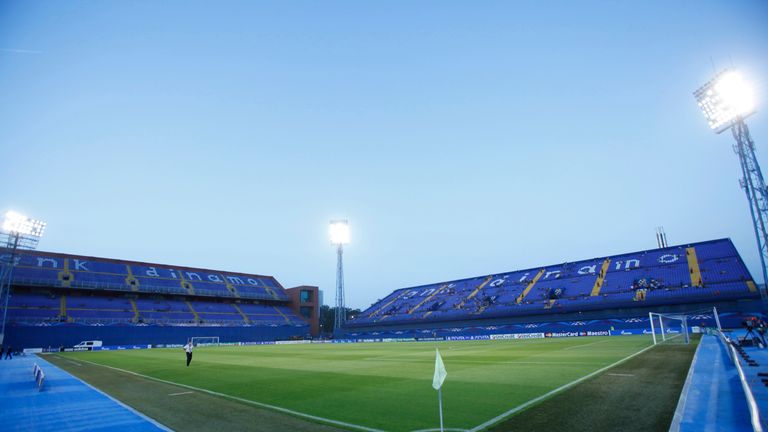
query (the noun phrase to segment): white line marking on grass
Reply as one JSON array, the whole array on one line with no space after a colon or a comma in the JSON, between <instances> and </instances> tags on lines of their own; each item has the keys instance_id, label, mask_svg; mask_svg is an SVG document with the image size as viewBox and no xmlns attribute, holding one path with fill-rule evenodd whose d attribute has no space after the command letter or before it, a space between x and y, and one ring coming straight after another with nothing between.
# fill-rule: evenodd
<instances>
[{"instance_id":1,"label":"white line marking on grass","mask_svg":"<svg viewBox=\"0 0 768 432\"><path fill-rule=\"evenodd\" d=\"M64 360L69 363L71 363L77 366L82 367L82 364L79 363L68 359L60 356L59 355L55 355L58 357Z\"/></svg>"},{"instance_id":2,"label":"white line marking on grass","mask_svg":"<svg viewBox=\"0 0 768 432\"><path fill-rule=\"evenodd\" d=\"M614 373L609 373L606 375L615 376L628 377L632 377L636 376L634 374L630 374Z\"/></svg>"},{"instance_id":3,"label":"white line marking on grass","mask_svg":"<svg viewBox=\"0 0 768 432\"><path fill-rule=\"evenodd\" d=\"M412 431L410 432L438 432L442 430L439 428L433 428L431 429L424 429ZM466 432L468 431L466 429L454 428L443 428L444 431Z\"/></svg>"},{"instance_id":4,"label":"white line marking on grass","mask_svg":"<svg viewBox=\"0 0 768 432\"><path fill-rule=\"evenodd\" d=\"M175 396L188 394L192 394L195 392L191 391L186 391L188 392L180 392L176 393L168 394L168 396Z\"/></svg>"},{"instance_id":5,"label":"white line marking on grass","mask_svg":"<svg viewBox=\"0 0 768 432\"><path fill-rule=\"evenodd\" d=\"M576 349L602 343L613 341L612 339L605 339L607 340L603 340L574 346L563 348L563 350L567 350Z\"/></svg>"},{"instance_id":6,"label":"white line marking on grass","mask_svg":"<svg viewBox=\"0 0 768 432\"><path fill-rule=\"evenodd\" d=\"M487 427L497 423L518 412L547 398L574 386L592 377L616 366L632 358L649 350L655 346L651 345L614 363L597 370L576 380L561 386L547 393L522 404L495 417L469 430L469 432L477 432Z\"/></svg>"},{"instance_id":7,"label":"white line marking on grass","mask_svg":"<svg viewBox=\"0 0 768 432\"><path fill-rule=\"evenodd\" d=\"M242 398L188 385L165 380L122 369L85 360L83 362L119 371L124 373L167 384L181 387L233 400L284 413L325 423L368 432L386 432L381 430L339 421L325 418L288 409Z\"/></svg>"}]
</instances>

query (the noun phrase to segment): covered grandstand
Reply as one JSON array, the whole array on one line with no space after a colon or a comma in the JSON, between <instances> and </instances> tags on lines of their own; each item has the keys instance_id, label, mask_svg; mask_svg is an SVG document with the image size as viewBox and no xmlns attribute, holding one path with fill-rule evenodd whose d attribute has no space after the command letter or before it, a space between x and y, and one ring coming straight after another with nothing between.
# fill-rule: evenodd
<instances>
[{"instance_id":1,"label":"covered grandstand","mask_svg":"<svg viewBox=\"0 0 768 432\"><path fill-rule=\"evenodd\" d=\"M250 342L308 337L317 324L317 295L293 295L272 276L237 273L44 252L21 251L16 254L16 265L13 270L13 287L7 310L6 343L16 347L71 346L82 340L102 340L109 345L136 344L178 344L193 336L218 336L222 342ZM316 291L317 287L298 287L291 290Z\"/></svg>"},{"instance_id":2,"label":"covered grandstand","mask_svg":"<svg viewBox=\"0 0 768 432\"><path fill-rule=\"evenodd\" d=\"M719 307L725 325L739 327L742 313L759 309L761 301L758 288L730 238L577 261L399 289L373 304L347 325L343 335L352 338L376 338L443 337L505 333L581 331L601 331L648 328L648 311L689 311L715 306ZM695 325L711 325L711 315L703 314Z\"/></svg>"}]
</instances>

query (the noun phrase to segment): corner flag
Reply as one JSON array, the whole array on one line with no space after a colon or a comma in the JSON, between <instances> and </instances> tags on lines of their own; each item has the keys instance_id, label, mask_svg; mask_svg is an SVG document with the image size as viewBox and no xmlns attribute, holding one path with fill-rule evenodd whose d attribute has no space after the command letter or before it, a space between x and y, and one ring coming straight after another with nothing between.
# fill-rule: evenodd
<instances>
[{"instance_id":1,"label":"corner flag","mask_svg":"<svg viewBox=\"0 0 768 432\"><path fill-rule=\"evenodd\" d=\"M447 371L446 370L438 349L436 347L436 359L434 376L432 385L435 390L439 390L441 387L447 375Z\"/></svg>"},{"instance_id":2,"label":"corner flag","mask_svg":"<svg viewBox=\"0 0 768 432\"><path fill-rule=\"evenodd\" d=\"M442 396L441 387L447 375L447 372L444 365L438 349L436 347L436 354L435 369L432 387L436 390L438 390L439 410L440 418L440 431L443 432L444 431L443 424L442 401Z\"/></svg>"}]
</instances>

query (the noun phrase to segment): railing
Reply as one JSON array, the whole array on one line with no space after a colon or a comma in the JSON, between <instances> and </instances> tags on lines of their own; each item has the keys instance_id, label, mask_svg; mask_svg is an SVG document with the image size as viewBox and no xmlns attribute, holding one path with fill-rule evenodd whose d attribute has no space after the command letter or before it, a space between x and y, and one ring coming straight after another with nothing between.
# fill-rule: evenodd
<instances>
[{"instance_id":1,"label":"railing","mask_svg":"<svg viewBox=\"0 0 768 432\"><path fill-rule=\"evenodd\" d=\"M750 418L754 432L763 432L762 424L757 404L737 355L736 351L731 340L720 331L715 330L718 335L719 340L724 344L725 348L728 352L729 356L736 367L741 383L744 392L746 397L750 413Z\"/></svg>"},{"instance_id":2,"label":"railing","mask_svg":"<svg viewBox=\"0 0 768 432\"><path fill-rule=\"evenodd\" d=\"M298 322L292 320L288 323L283 319L271 321L253 320L248 324L243 320L204 320L201 322L193 320L177 319L142 319L137 323L129 318L70 318L65 321L58 319L41 319L38 317L14 317L13 322L18 324L33 325L78 324L96 326L123 325L154 325L177 326L198 326L202 327L211 326L272 326L293 325Z\"/></svg>"},{"instance_id":3,"label":"railing","mask_svg":"<svg viewBox=\"0 0 768 432\"><path fill-rule=\"evenodd\" d=\"M288 299L276 299L270 295L266 294L252 293L239 291L239 296L225 290L211 290L195 288L195 296L237 298L278 301L288 301ZM116 284L104 282L80 281L74 280L69 282L66 288L76 288L96 290L103 290L127 292L133 292L133 286L122 284ZM13 284L17 285L32 286L55 287L65 287L63 282L58 280L14 277ZM190 296L189 291L181 287L167 287L139 285L139 292L144 293L179 295Z\"/></svg>"}]
</instances>

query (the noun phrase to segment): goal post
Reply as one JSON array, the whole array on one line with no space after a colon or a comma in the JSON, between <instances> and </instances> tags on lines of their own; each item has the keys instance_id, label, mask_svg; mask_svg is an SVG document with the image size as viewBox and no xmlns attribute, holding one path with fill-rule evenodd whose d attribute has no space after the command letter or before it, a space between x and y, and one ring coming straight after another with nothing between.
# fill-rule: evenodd
<instances>
[{"instance_id":1,"label":"goal post","mask_svg":"<svg viewBox=\"0 0 768 432\"><path fill-rule=\"evenodd\" d=\"M207 336L205 337L191 337L190 340L195 347L204 346L219 346L219 336Z\"/></svg>"},{"instance_id":2,"label":"goal post","mask_svg":"<svg viewBox=\"0 0 768 432\"><path fill-rule=\"evenodd\" d=\"M654 345L662 343L677 343L688 344L690 341L690 331L688 323L688 315L684 314L666 314L649 312L649 316Z\"/></svg>"},{"instance_id":3,"label":"goal post","mask_svg":"<svg viewBox=\"0 0 768 432\"><path fill-rule=\"evenodd\" d=\"M650 328L654 345L662 343L667 343L686 344L690 343L690 333L716 330L721 332L721 327L718 313L716 307L702 309L678 313L665 313L649 312Z\"/></svg>"}]
</instances>

